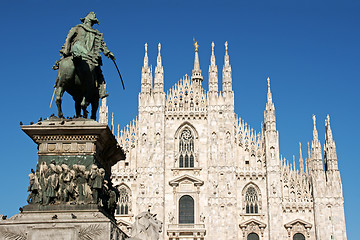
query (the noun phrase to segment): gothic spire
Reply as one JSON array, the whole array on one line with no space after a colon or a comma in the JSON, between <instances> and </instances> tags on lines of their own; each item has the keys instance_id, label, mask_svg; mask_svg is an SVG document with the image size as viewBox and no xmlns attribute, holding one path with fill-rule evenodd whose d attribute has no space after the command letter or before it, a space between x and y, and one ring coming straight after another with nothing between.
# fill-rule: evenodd
<instances>
[{"instance_id":1,"label":"gothic spire","mask_svg":"<svg viewBox=\"0 0 360 240\"><path fill-rule=\"evenodd\" d=\"M158 47L157 65L155 69L154 87L154 92L163 92L164 90L164 72L162 64L161 53L161 45L159 42Z\"/></svg>"},{"instance_id":2,"label":"gothic spire","mask_svg":"<svg viewBox=\"0 0 360 240\"><path fill-rule=\"evenodd\" d=\"M197 41L193 40L196 42L194 43L195 51L194 68L193 67L191 79L193 82L197 82L200 86L201 85L203 78L201 74L201 71L199 61L198 50L199 46Z\"/></svg>"},{"instance_id":3,"label":"gothic spire","mask_svg":"<svg viewBox=\"0 0 360 240\"><path fill-rule=\"evenodd\" d=\"M147 48L148 44L146 42L145 44L144 47L145 45L145 50L144 63L143 67L146 67L144 68L148 67L148 59Z\"/></svg>"},{"instance_id":4,"label":"gothic spire","mask_svg":"<svg viewBox=\"0 0 360 240\"><path fill-rule=\"evenodd\" d=\"M99 123L108 125L108 113L107 98L103 98L101 102L101 105L99 111ZM106 89L106 85L105 83L105 87Z\"/></svg>"},{"instance_id":5,"label":"gothic spire","mask_svg":"<svg viewBox=\"0 0 360 240\"><path fill-rule=\"evenodd\" d=\"M312 170L311 161L311 155L310 146L309 142L307 142L308 150L308 158L307 156L308 170L311 171Z\"/></svg>"},{"instance_id":6,"label":"gothic spire","mask_svg":"<svg viewBox=\"0 0 360 240\"><path fill-rule=\"evenodd\" d=\"M264 113L264 117L265 129L266 130L276 131L276 125L275 108L274 104L272 101L272 96L270 86L270 79L268 76L267 81L268 88L267 99L266 108Z\"/></svg>"},{"instance_id":7,"label":"gothic spire","mask_svg":"<svg viewBox=\"0 0 360 240\"><path fill-rule=\"evenodd\" d=\"M338 165L337 158L336 147L335 143L333 139L332 131L330 125L330 118L328 114L327 117L325 121L325 125L326 131L325 136L324 155L324 160L326 163L326 170L338 170Z\"/></svg>"},{"instance_id":8,"label":"gothic spire","mask_svg":"<svg viewBox=\"0 0 360 240\"><path fill-rule=\"evenodd\" d=\"M330 125L330 118L328 114L327 117L325 121L326 132L325 139L326 137L326 142L328 143L332 143L333 141L332 131Z\"/></svg>"},{"instance_id":9,"label":"gothic spire","mask_svg":"<svg viewBox=\"0 0 360 240\"><path fill-rule=\"evenodd\" d=\"M222 86L222 90L225 96L228 93L232 93L232 73L231 66L229 62L228 47L228 43L226 40L225 45L225 51L224 62L223 71Z\"/></svg>"},{"instance_id":10,"label":"gothic spire","mask_svg":"<svg viewBox=\"0 0 360 240\"><path fill-rule=\"evenodd\" d=\"M313 115L313 122L314 126L313 131L313 139L312 141L311 152L312 170L323 170L321 146L320 142L318 138L318 134L316 126L316 117L317 116Z\"/></svg>"},{"instance_id":11,"label":"gothic spire","mask_svg":"<svg viewBox=\"0 0 360 240\"><path fill-rule=\"evenodd\" d=\"M268 90L267 97L267 101L268 103L272 103L272 95L270 85L270 79L268 76L267 80Z\"/></svg>"},{"instance_id":12,"label":"gothic spire","mask_svg":"<svg viewBox=\"0 0 360 240\"><path fill-rule=\"evenodd\" d=\"M149 93L151 92L152 84L152 75L151 70L149 66L147 50L148 45L145 42L145 49L144 64L142 68L141 79L141 93Z\"/></svg>"},{"instance_id":13,"label":"gothic spire","mask_svg":"<svg viewBox=\"0 0 360 240\"><path fill-rule=\"evenodd\" d=\"M300 172L301 174L304 173L304 164L302 155L301 142L299 142L299 156L300 154L299 159Z\"/></svg>"},{"instance_id":14,"label":"gothic spire","mask_svg":"<svg viewBox=\"0 0 360 240\"><path fill-rule=\"evenodd\" d=\"M218 94L218 69L216 65L215 59L214 48L215 45L213 41L211 45L212 47L212 51L210 64L209 69L209 93L212 94Z\"/></svg>"}]
</instances>

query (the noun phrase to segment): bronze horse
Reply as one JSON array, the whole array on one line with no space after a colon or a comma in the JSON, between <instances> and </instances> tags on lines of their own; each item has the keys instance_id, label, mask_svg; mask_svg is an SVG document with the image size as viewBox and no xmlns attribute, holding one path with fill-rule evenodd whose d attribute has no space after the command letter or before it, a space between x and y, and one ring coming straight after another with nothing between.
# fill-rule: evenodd
<instances>
[{"instance_id":1,"label":"bronze horse","mask_svg":"<svg viewBox=\"0 0 360 240\"><path fill-rule=\"evenodd\" d=\"M99 92L97 84L97 73L99 70L96 65L90 64L86 61L79 58L75 58L71 56L67 57L62 59L54 66L58 71L55 86L55 90L56 96L55 100L58 110L58 117L63 118L63 114L61 105L62 103L62 97L65 91L69 93L73 98L75 102L75 107L76 117L82 117L87 118L88 114L87 107L90 103L92 107L91 112L91 119L96 120L96 114L99 104ZM83 113L81 116L81 109Z\"/></svg>"}]
</instances>

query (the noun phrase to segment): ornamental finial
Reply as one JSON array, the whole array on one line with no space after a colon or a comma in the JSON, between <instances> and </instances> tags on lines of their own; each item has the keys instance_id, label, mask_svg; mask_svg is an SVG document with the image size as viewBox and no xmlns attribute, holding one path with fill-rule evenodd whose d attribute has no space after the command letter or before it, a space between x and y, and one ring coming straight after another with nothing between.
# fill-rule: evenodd
<instances>
[{"instance_id":1,"label":"ornamental finial","mask_svg":"<svg viewBox=\"0 0 360 240\"><path fill-rule=\"evenodd\" d=\"M226 40L225 44L225 48L227 54L228 48L228 42Z\"/></svg>"},{"instance_id":2,"label":"ornamental finial","mask_svg":"<svg viewBox=\"0 0 360 240\"><path fill-rule=\"evenodd\" d=\"M326 121L325 120L325 125L330 127L330 119L329 114L327 114Z\"/></svg>"},{"instance_id":3,"label":"ornamental finial","mask_svg":"<svg viewBox=\"0 0 360 240\"><path fill-rule=\"evenodd\" d=\"M158 51L160 55L161 46L160 42L158 45Z\"/></svg>"},{"instance_id":4,"label":"ornamental finial","mask_svg":"<svg viewBox=\"0 0 360 240\"><path fill-rule=\"evenodd\" d=\"M145 51L147 54L147 48L148 44L146 42L145 44Z\"/></svg>"},{"instance_id":5,"label":"ornamental finial","mask_svg":"<svg viewBox=\"0 0 360 240\"><path fill-rule=\"evenodd\" d=\"M198 52L198 47L199 47L198 43L195 39L194 37L193 39L195 48L195 52Z\"/></svg>"}]
</instances>

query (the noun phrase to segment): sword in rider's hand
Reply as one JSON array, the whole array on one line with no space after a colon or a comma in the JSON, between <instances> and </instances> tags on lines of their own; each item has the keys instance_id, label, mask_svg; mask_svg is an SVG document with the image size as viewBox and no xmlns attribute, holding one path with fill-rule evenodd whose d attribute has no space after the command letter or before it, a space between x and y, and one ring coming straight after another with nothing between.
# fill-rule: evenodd
<instances>
[{"instance_id":1,"label":"sword in rider's hand","mask_svg":"<svg viewBox=\"0 0 360 240\"><path fill-rule=\"evenodd\" d=\"M53 94L51 100L49 108L51 109L52 104L55 94L56 88L54 88Z\"/></svg>"},{"instance_id":2,"label":"sword in rider's hand","mask_svg":"<svg viewBox=\"0 0 360 240\"><path fill-rule=\"evenodd\" d=\"M125 89L125 88L123 80L118 67L116 63L114 58L112 58L112 62L113 61L118 73L120 77L123 88L124 91Z\"/></svg>"}]
</instances>

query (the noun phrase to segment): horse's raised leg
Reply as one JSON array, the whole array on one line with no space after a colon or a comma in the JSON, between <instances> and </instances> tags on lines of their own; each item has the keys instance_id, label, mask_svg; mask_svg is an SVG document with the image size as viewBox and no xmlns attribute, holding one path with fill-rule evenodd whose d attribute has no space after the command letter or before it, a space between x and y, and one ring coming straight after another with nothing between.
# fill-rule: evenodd
<instances>
[{"instance_id":1,"label":"horse's raised leg","mask_svg":"<svg viewBox=\"0 0 360 240\"><path fill-rule=\"evenodd\" d=\"M62 103L62 97L64 93L64 91L63 87L61 87L57 86L55 89L56 96L55 100L58 110L58 116L59 118L63 118L63 114L61 105Z\"/></svg>"},{"instance_id":2,"label":"horse's raised leg","mask_svg":"<svg viewBox=\"0 0 360 240\"><path fill-rule=\"evenodd\" d=\"M99 104L99 102L98 98L97 98L93 100L91 104L92 109L91 112L91 119L96 120L96 116Z\"/></svg>"}]
</instances>

